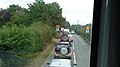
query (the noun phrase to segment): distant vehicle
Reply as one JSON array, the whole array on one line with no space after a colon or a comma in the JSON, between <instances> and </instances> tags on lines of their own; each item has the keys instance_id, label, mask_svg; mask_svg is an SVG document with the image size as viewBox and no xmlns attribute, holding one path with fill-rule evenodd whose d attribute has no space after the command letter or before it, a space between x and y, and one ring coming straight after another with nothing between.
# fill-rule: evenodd
<instances>
[{"instance_id":1,"label":"distant vehicle","mask_svg":"<svg viewBox=\"0 0 120 67\"><path fill-rule=\"evenodd\" d=\"M68 36L72 38L72 34L70 33L68 33Z\"/></svg>"},{"instance_id":2,"label":"distant vehicle","mask_svg":"<svg viewBox=\"0 0 120 67\"><path fill-rule=\"evenodd\" d=\"M73 39L71 34L69 37L69 41L72 42L73 42Z\"/></svg>"},{"instance_id":3,"label":"distant vehicle","mask_svg":"<svg viewBox=\"0 0 120 67\"><path fill-rule=\"evenodd\" d=\"M64 30L64 28L61 28L62 33Z\"/></svg>"},{"instance_id":4,"label":"distant vehicle","mask_svg":"<svg viewBox=\"0 0 120 67\"><path fill-rule=\"evenodd\" d=\"M68 34L69 40L71 42L73 42L73 38L71 33Z\"/></svg>"},{"instance_id":5,"label":"distant vehicle","mask_svg":"<svg viewBox=\"0 0 120 67\"><path fill-rule=\"evenodd\" d=\"M69 42L59 42L56 46L54 50L54 58L66 58L71 59L72 58L72 54L73 52L72 47L71 47Z\"/></svg>"},{"instance_id":6,"label":"distant vehicle","mask_svg":"<svg viewBox=\"0 0 120 67\"><path fill-rule=\"evenodd\" d=\"M67 36L61 36L59 41L61 41L68 42L69 41L69 37Z\"/></svg>"},{"instance_id":7,"label":"distant vehicle","mask_svg":"<svg viewBox=\"0 0 120 67\"><path fill-rule=\"evenodd\" d=\"M70 35L70 33L66 31L62 31L64 32L61 34L69 36L68 35L69 33Z\"/></svg>"},{"instance_id":8,"label":"distant vehicle","mask_svg":"<svg viewBox=\"0 0 120 67\"><path fill-rule=\"evenodd\" d=\"M72 29L71 34L75 34L75 31L73 30Z\"/></svg>"},{"instance_id":9,"label":"distant vehicle","mask_svg":"<svg viewBox=\"0 0 120 67\"><path fill-rule=\"evenodd\" d=\"M63 36L61 36L59 40L59 42L63 42L61 41L66 42L73 42L73 40L71 36L65 35Z\"/></svg>"},{"instance_id":10,"label":"distant vehicle","mask_svg":"<svg viewBox=\"0 0 120 67\"><path fill-rule=\"evenodd\" d=\"M47 63L48 65L48 67L73 67L77 64L71 63L73 62L69 59L51 59L53 60L49 63Z\"/></svg>"},{"instance_id":11,"label":"distant vehicle","mask_svg":"<svg viewBox=\"0 0 120 67\"><path fill-rule=\"evenodd\" d=\"M68 29L64 29L64 32L70 32L70 30Z\"/></svg>"}]
</instances>

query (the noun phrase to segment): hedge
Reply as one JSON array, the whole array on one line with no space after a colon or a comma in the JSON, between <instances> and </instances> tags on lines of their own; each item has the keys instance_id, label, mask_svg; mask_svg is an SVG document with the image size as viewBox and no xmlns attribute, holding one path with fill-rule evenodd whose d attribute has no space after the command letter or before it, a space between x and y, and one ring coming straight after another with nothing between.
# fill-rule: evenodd
<instances>
[{"instance_id":1,"label":"hedge","mask_svg":"<svg viewBox=\"0 0 120 67\"><path fill-rule=\"evenodd\" d=\"M46 45L47 47L46 43L50 42L52 37L54 34L55 33L54 30L50 25L38 23L35 23L30 26L31 27L19 26L19 27L15 25L9 26L5 26L1 29L0 34L0 50L5 51L21 52L29 53L43 50Z\"/></svg>"}]
</instances>

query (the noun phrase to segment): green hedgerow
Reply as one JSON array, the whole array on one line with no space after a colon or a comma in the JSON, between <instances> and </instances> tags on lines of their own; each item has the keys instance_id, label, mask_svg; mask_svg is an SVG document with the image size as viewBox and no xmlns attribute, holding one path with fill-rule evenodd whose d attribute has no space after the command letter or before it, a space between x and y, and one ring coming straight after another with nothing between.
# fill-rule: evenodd
<instances>
[{"instance_id":1,"label":"green hedgerow","mask_svg":"<svg viewBox=\"0 0 120 67\"><path fill-rule=\"evenodd\" d=\"M9 27L8 26L4 26L0 32L0 50L7 51L23 52L32 52L36 51L40 49L39 39L36 34L32 31L31 31L24 26L18 27L14 25Z\"/></svg>"}]
</instances>

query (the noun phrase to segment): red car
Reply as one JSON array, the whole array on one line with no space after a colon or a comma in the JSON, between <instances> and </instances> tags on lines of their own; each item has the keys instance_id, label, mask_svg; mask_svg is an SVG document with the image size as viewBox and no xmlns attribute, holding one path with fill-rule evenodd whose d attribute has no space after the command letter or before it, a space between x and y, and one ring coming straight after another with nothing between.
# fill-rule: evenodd
<instances>
[{"instance_id":1,"label":"red car","mask_svg":"<svg viewBox=\"0 0 120 67\"><path fill-rule=\"evenodd\" d=\"M73 39L71 37L67 36L62 36L61 38L60 36L59 42L63 41L68 42L66 41L73 42Z\"/></svg>"},{"instance_id":2,"label":"red car","mask_svg":"<svg viewBox=\"0 0 120 67\"><path fill-rule=\"evenodd\" d=\"M70 36L69 38L69 41L72 42L73 42L73 40Z\"/></svg>"}]
</instances>

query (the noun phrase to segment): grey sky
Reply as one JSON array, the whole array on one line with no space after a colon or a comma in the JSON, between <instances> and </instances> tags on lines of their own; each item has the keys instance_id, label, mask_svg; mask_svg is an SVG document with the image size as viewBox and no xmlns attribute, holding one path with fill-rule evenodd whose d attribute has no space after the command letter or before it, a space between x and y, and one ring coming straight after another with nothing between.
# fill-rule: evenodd
<instances>
[{"instance_id":1,"label":"grey sky","mask_svg":"<svg viewBox=\"0 0 120 67\"><path fill-rule=\"evenodd\" d=\"M63 17L66 17L66 20L70 22L70 24L77 24L77 20L79 20L79 24L84 25L88 23L92 23L93 11L93 6L94 0L44 0L46 3L57 2L60 4L61 8L63 8L63 15L62 13ZM27 4L30 3L35 2L35 0L0 0L0 8L4 8L5 9L11 4L18 4L23 7L28 8Z\"/></svg>"}]
</instances>

